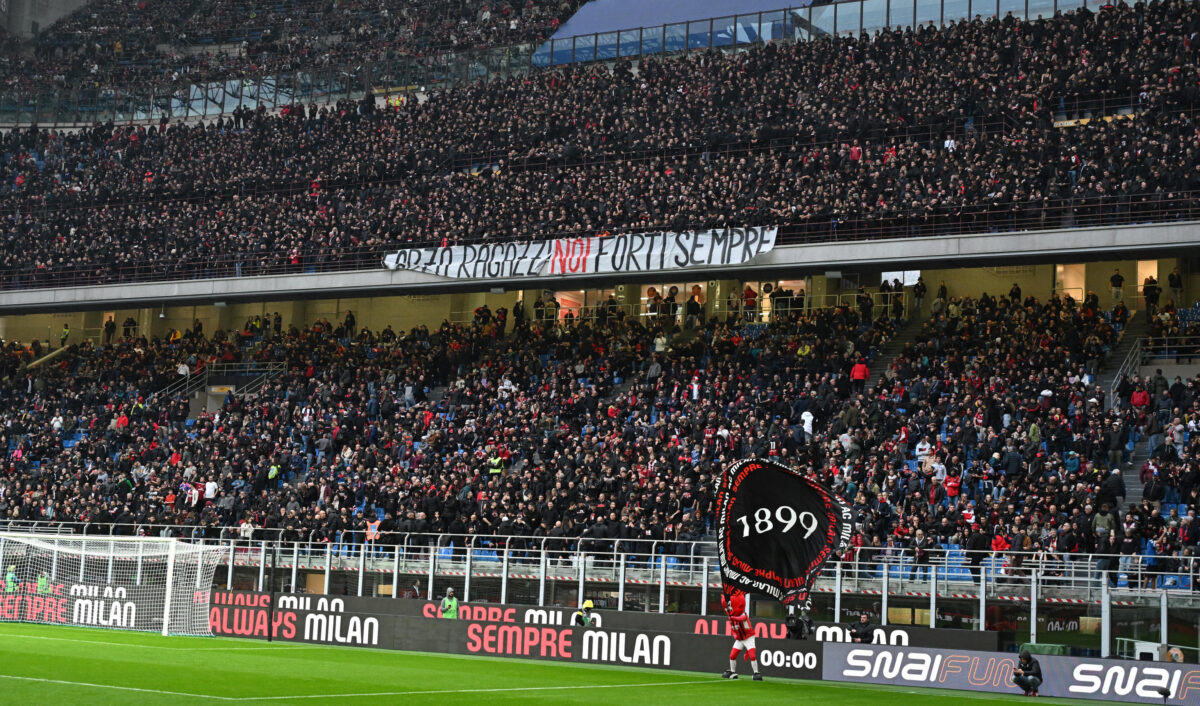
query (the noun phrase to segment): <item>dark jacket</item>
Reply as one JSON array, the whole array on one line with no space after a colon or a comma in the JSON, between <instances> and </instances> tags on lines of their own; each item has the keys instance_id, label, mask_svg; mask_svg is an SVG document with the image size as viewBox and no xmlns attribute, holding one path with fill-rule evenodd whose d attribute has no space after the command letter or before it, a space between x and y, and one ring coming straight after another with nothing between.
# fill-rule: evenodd
<instances>
[{"instance_id":1,"label":"dark jacket","mask_svg":"<svg viewBox=\"0 0 1200 706\"><path fill-rule=\"evenodd\" d=\"M1043 677L1039 661L1031 656L1029 661L1025 662L1020 660L1018 662L1017 668L1023 670L1023 676L1030 677L1037 677L1040 681Z\"/></svg>"}]
</instances>

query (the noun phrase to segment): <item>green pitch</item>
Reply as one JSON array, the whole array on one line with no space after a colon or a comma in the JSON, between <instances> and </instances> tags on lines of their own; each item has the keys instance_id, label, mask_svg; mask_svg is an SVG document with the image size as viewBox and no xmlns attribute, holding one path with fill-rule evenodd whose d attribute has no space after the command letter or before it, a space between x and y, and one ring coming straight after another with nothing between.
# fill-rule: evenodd
<instances>
[{"instance_id":1,"label":"green pitch","mask_svg":"<svg viewBox=\"0 0 1200 706\"><path fill-rule=\"evenodd\" d=\"M882 698L891 706L941 706L958 697L977 704L1023 702L1024 698L956 692L780 680L753 682L746 678L729 682L713 674L613 668L504 659L454 656L216 638L183 638L114 631L0 623L0 693L9 704L334 704L363 702L409 704L558 704L633 703L661 705L807 703L843 706L877 706ZM1041 698L1037 702L1085 704L1089 702Z\"/></svg>"}]
</instances>

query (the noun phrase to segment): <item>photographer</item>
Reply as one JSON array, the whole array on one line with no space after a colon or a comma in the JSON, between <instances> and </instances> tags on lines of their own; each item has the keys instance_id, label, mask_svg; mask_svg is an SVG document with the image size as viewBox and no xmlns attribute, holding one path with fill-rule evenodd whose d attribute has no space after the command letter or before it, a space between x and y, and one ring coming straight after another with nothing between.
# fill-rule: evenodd
<instances>
[{"instance_id":1,"label":"photographer","mask_svg":"<svg viewBox=\"0 0 1200 706\"><path fill-rule=\"evenodd\" d=\"M1025 696L1038 696L1038 689L1043 680L1040 664L1027 650L1022 650L1019 656L1019 662L1014 672L1013 682L1023 690Z\"/></svg>"},{"instance_id":2,"label":"photographer","mask_svg":"<svg viewBox=\"0 0 1200 706\"><path fill-rule=\"evenodd\" d=\"M814 633L814 624L808 609L803 609L798 616L793 613L788 616L786 620L787 639L808 640Z\"/></svg>"}]
</instances>

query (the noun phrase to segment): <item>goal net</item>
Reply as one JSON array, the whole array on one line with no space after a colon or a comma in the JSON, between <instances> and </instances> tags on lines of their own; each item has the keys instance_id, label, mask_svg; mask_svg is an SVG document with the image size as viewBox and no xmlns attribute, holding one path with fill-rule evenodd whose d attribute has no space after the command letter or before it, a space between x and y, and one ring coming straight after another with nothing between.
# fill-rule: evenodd
<instances>
[{"instance_id":1,"label":"goal net","mask_svg":"<svg viewBox=\"0 0 1200 706\"><path fill-rule=\"evenodd\" d=\"M104 538L0 533L0 578L4 579L0 602L0 621L69 625L158 632L164 635L209 635L209 595L215 569L223 554L218 547L193 544L171 538L117 537Z\"/></svg>"}]
</instances>

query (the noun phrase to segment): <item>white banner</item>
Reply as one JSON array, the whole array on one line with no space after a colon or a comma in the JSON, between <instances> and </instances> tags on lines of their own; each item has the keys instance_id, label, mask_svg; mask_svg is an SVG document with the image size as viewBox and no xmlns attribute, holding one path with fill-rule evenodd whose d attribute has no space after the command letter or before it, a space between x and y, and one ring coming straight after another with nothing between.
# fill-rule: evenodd
<instances>
[{"instance_id":1,"label":"white banner","mask_svg":"<svg viewBox=\"0 0 1200 706\"><path fill-rule=\"evenodd\" d=\"M499 279L575 274L619 274L704 267L720 267L742 264L772 250L775 244L777 229L752 227L673 233L634 233L620 235L518 243L514 242L400 250L385 257L383 263L388 269L408 269L450 278Z\"/></svg>"}]
</instances>

